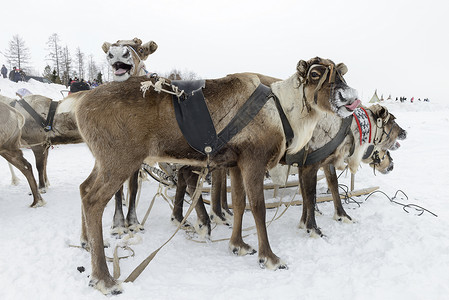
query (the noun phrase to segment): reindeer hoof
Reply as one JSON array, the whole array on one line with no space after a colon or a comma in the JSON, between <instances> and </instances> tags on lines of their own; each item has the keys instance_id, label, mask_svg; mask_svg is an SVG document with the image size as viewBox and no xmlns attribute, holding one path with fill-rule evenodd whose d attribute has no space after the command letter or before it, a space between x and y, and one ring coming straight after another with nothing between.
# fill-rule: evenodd
<instances>
[{"instance_id":1,"label":"reindeer hoof","mask_svg":"<svg viewBox=\"0 0 449 300\"><path fill-rule=\"evenodd\" d=\"M128 229L125 227L121 227L121 226L119 227L111 228L110 234L117 239L119 239L123 236L128 233Z\"/></svg>"},{"instance_id":2,"label":"reindeer hoof","mask_svg":"<svg viewBox=\"0 0 449 300\"><path fill-rule=\"evenodd\" d=\"M117 283L112 277L107 280L103 280L91 279L89 283L89 286L94 287L105 295L116 295L120 294L124 291L119 283Z\"/></svg>"},{"instance_id":3,"label":"reindeer hoof","mask_svg":"<svg viewBox=\"0 0 449 300\"><path fill-rule=\"evenodd\" d=\"M35 208L44 206L46 203L43 199L39 199L37 202L33 202L30 206L30 207Z\"/></svg>"},{"instance_id":4,"label":"reindeer hoof","mask_svg":"<svg viewBox=\"0 0 449 300\"><path fill-rule=\"evenodd\" d=\"M307 233L309 233L310 237L315 238L319 237L323 237L325 236L318 227L314 227L316 228L307 229Z\"/></svg>"},{"instance_id":5,"label":"reindeer hoof","mask_svg":"<svg viewBox=\"0 0 449 300\"><path fill-rule=\"evenodd\" d=\"M255 249L248 245L244 243L240 246L236 245L229 244L229 248L233 254L239 256L252 255L258 252Z\"/></svg>"},{"instance_id":6,"label":"reindeer hoof","mask_svg":"<svg viewBox=\"0 0 449 300\"><path fill-rule=\"evenodd\" d=\"M209 224L203 224L199 222L194 226L195 231L201 239L206 240L210 240L211 230L210 222Z\"/></svg>"},{"instance_id":7,"label":"reindeer hoof","mask_svg":"<svg viewBox=\"0 0 449 300\"><path fill-rule=\"evenodd\" d=\"M129 231L134 233L143 232L145 231L144 226L143 226L140 224L133 224L128 227Z\"/></svg>"},{"instance_id":8,"label":"reindeer hoof","mask_svg":"<svg viewBox=\"0 0 449 300\"><path fill-rule=\"evenodd\" d=\"M230 227L232 227L232 216L224 212L221 213L221 216L217 215L215 212L211 212L210 215L210 220L218 225L224 225Z\"/></svg>"},{"instance_id":9,"label":"reindeer hoof","mask_svg":"<svg viewBox=\"0 0 449 300\"><path fill-rule=\"evenodd\" d=\"M277 258L273 260L266 257L264 258L259 258L259 266L263 269L276 270L280 269L287 270L288 268L287 264L283 262L278 258Z\"/></svg>"},{"instance_id":10,"label":"reindeer hoof","mask_svg":"<svg viewBox=\"0 0 449 300\"><path fill-rule=\"evenodd\" d=\"M348 215L344 215L340 216L336 214L335 214L333 218L335 218L333 219L339 222L350 224L355 223L355 221Z\"/></svg>"}]
</instances>

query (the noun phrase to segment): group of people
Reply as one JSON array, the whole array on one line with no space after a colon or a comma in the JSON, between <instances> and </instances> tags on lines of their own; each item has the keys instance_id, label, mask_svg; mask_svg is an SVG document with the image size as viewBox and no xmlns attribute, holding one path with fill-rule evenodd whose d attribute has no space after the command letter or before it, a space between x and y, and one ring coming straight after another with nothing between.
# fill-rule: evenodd
<instances>
[{"instance_id":1,"label":"group of people","mask_svg":"<svg viewBox=\"0 0 449 300\"><path fill-rule=\"evenodd\" d=\"M399 97L399 100L398 97L396 97L396 101L405 102L407 101L407 97ZM425 102L429 102L431 101L427 98L424 98L423 101ZM413 96L410 100L411 103L413 103L415 99L414 98ZM419 97L418 100L418 101L422 101Z\"/></svg>"},{"instance_id":2,"label":"group of people","mask_svg":"<svg viewBox=\"0 0 449 300\"><path fill-rule=\"evenodd\" d=\"M10 80L15 82L22 81L24 80L25 74L21 69L14 67L13 66L13 70L11 70L8 76L8 77ZM3 77L3 78L7 78L8 71L5 65L3 64L1 69L1 73Z\"/></svg>"}]
</instances>

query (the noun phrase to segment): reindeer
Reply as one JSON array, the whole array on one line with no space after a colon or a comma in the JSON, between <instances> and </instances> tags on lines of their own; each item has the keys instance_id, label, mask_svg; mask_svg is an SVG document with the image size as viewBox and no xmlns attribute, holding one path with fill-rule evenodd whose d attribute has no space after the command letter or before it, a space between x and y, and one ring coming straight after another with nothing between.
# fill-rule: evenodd
<instances>
[{"instance_id":1,"label":"reindeer","mask_svg":"<svg viewBox=\"0 0 449 300\"><path fill-rule=\"evenodd\" d=\"M106 54L107 61L114 70L113 81L125 81L132 76L141 76L147 74L144 62L150 54L157 50L157 44L151 41L143 45L141 39L135 38L132 40L119 40L113 44L106 42L101 47ZM126 220L123 213L122 206L123 186L115 195L115 210L111 233L114 235L120 236L129 231L140 231L144 229L140 224L137 217L135 204L138 185L139 168L130 178L129 183L129 205ZM230 224L229 218L233 215L229 210L226 197L226 190L218 188L222 186L214 183L212 185L212 204L210 216L205 212L205 208L200 206L196 208L200 226L203 230L198 233L206 238L210 235L210 219L220 224ZM173 212L171 217L172 223L179 224L183 218L182 206L187 188L189 186L188 192L192 195L198 176L190 166L181 166L177 184ZM224 171L215 170L212 174L213 179ZM213 182L219 182L216 178ZM220 177L221 185L223 181ZM187 222L186 226L191 226Z\"/></svg>"},{"instance_id":2,"label":"reindeer","mask_svg":"<svg viewBox=\"0 0 449 300\"><path fill-rule=\"evenodd\" d=\"M23 173L27 180L31 189L33 197L32 207L44 206L45 202L39 193L36 181L34 177L31 164L24 158L21 149L20 151L22 129L25 123L25 118L21 113L7 104L0 102L0 155L6 159L11 164L17 168Z\"/></svg>"},{"instance_id":3,"label":"reindeer","mask_svg":"<svg viewBox=\"0 0 449 300\"><path fill-rule=\"evenodd\" d=\"M334 220L351 223L352 219L344 210L338 190L338 180L334 169L345 169L347 165L354 175L361 162L365 162L385 175L393 169L393 160L387 150L396 150L400 146L397 140L405 140L407 133L396 122L393 114L389 113L385 107L378 105L373 106L360 108L356 111L366 111L366 116L371 119L367 124L373 124L367 133L371 131L372 139L368 139L363 143L357 138L363 134L354 116L351 122L343 140L334 147L333 151L322 155L315 151L321 149L337 136L343 122L342 118L334 114L328 114L323 118L319 120L307 145L307 154L302 153L290 154L281 162L292 164L298 168L300 190L303 198L303 212L299 227L304 228L313 236L323 236L322 232L318 227L315 220L316 187L317 181L317 172L319 168L323 168L329 188L332 193L335 211ZM276 78L251 72L259 78L263 84L269 85L280 80ZM279 164L276 168L283 168ZM285 174L288 169L284 168Z\"/></svg>"},{"instance_id":4,"label":"reindeer","mask_svg":"<svg viewBox=\"0 0 449 300\"><path fill-rule=\"evenodd\" d=\"M266 100L255 117L231 139L212 155L204 155L189 146L174 119L174 108L171 95L148 89L143 96L140 88L160 83L145 77L130 78L125 82L115 82L103 85L87 93L80 92L77 101L76 117L80 132L95 158L95 162L92 172L80 186L82 205L82 227L81 242L90 248L92 266L91 285L107 294L121 293L121 287L109 274L103 249L102 216L106 204L123 183L140 165L145 159L213 168L226 166L230 168L234 209L234 224L229 246L232 252L238 255L254 253L253 248L244 242L241 235L242 223L246 194L256 223L259 243L259 266L271 269L287 268L286 264L274 254L269 244L265 222L265 206L263 192L263 180L266 170L277 164L284 152L295 153L307 143L317 122L325 112L335 113L343 117L348 117L361 102L356 97L356 92L345 83L342 77L346 70L344 64L335 65L331 60L317 58L298 62L296 73L289 78L271 85L271 93L262 98ZM258 77L246 74L233 74L220 79L206 80L202 91L217 132L221 132L256 89L263 88ZM286 133L290 132L289 127L293 133L287 149Z\"/></svg>"},{"instance_id":5,"label":"reindeer","mask_svg":"<svg viewBox=\"0 0 449 300\"><path fill-rule=\"evenodd\" d=\"M0 101L8 105L14 105L17 110L25 117L25 123L22 130L22 138L24 145L30 147L34 154L39 178L39 189L41 193L45 193L49 185L46 169L48 155L48 151L51 145L64 144L81 143L82 139L78 131L73 111L71 111L73 102L70 96L63 100L58 102L55 112L51 128L45 128L35 120L25 108L14 99L0 95ZM48 117L52 99L39 95L29 95L20 100L26 102L44 121Z\"/></svg>"},{"instance_id":6,"label":"reindeer","mask_svg":"<svg viewBox=\"0 0 449 300\"><path fill-rule=\"evenodd\" d=\"M352 218L347 214L342 205L338 189L338 181L335 169L343 170L348 166L351 173L355 174L361 162L365 162L385 175L393 169L393 161L388 150L396 150L399 146L397 139L402 140L406 138L406 131L397 124L394 116L385 107L378 105L367 107L360 107L358 111L363 109L373 125L371 129L372 139L362 143L359 138L361 134L355 116L350 125L348 134L332 154L317 161L299 163L303 156L293 160L298 167L300 187L304 205L299 227L304 228L313 236L324 236L316 223L315 214L317 171L321 167L324 171L328 185L333 197L335 211L334 219L341 222L352 223ZM313 136L308 145L310 154L319 149L335 135L340 127L342 120L333 116L329 116L318 123ZM324 136L327 131L328 137Z\"/></svg>"},{"instance_id":7,"label":"reindeer","mask_svg":"<svg viewBox=\"0 0 449 300\"><path fill-rule=\"evenodd\" d=\"M137 38L130 40L119 40L114 43L104 42L101 49L106 53L106 57L109 64L114 71L113 76L113 80L119 82L125 81L132 76L142 76L148 73L145 66L144 61L153 53L157 50L158 46L153 40L142 45L142 41ZM123 201L123 186L115 193L115 210L113 219L113 223L111 227L111 234L120 237L129 231L136 232L145 230L138 220L136 209L136 198L138 190L138 183L140 166L128 180L129 205L126 220L122 209Z\"/></svg>"}]
</instances>

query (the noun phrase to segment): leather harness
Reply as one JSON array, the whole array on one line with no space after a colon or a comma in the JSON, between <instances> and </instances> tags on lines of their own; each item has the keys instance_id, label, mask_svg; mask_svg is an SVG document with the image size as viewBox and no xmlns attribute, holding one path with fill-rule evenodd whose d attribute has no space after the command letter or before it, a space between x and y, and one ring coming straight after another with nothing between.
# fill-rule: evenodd
<instances>
[{"instance_id":1,"label":"leather harness","mask_svg":"<svg viewBox=\"0 0 449 300\"><path fill-rule=\"evenodd\" d=\"M172 98L175 111L175 115L180 129L190 146L199 152L205 155L212 155L216 153L247 125L254 118L269 99L273 98L280 115L287 142L293 138L293 131L279 102L279 100L272 92L270 88L262 84L258 86L248 99L242 106L230 122L221 132L217 134L204 98L202 90L205 86L205 80L198 80L196 81L171 81L171 84L177 86L179 90L184 90L184 93L179 97L174 94Z\"/></svg>"},{"instance_id":2,"label":"leather harness","mask_svg":"<svg viewBox=\"0 0 449 300\"><path fill-rule=\"evenodd\" d=\"M13 108L17 102L24 108L37 123L39 125L43 128L45 132L47 132L53 129L54 115L55 117L56 110L59 103L58 101L51 101L47 115L47 119L45 119L34 110L24 99L19 99L21 100L16 100L11 102L10 104Z\"/></svg>"},{"instance_id":3,"label":"leather harness","mask_svg":"<svg viewBox=\"0 0 449 300\"><path fill-rule=\"evenodd\" d=\"M302 148L299 152L292 154L285 154L285 160L286 164L295 166L296 167L300 167L317 163L326 158L336 150L337 148L343 141L348 134L350 130L350 126L353 118L351 114L351 116L343 119L339 130L334 138L329 142L322 147L313 151L309 153L307 148Z\"/></svg>"}]
</instances>

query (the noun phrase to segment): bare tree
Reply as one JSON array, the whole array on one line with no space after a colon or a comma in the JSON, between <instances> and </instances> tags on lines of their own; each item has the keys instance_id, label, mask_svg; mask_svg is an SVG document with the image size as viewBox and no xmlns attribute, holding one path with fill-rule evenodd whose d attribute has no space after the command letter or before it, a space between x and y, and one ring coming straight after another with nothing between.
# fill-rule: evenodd
<instances>
[{"instance_id":1,"label":"bare tree","mask_svg":"<svg viewBox=\"0 0 449 300\"><path fill-rule=\"evenodd\" d=\"M83 54L78 46L75 56L75 61L77 66L78 72L78 76L81 80L82 77L83 79L85 74L84 67L84 59L85 57L84 52Z\"/></svg>"},{"instance_id":2,"label":"bare tree","mask_svg":"<svg viewBox=\"0 0 449 300\"><path fill-rule=\"evenodd\" d=\"M18 35L14 35L12 39L9 43L9 48L5 50L4 54L10 67L15 66L23 70L27 70L29 62L31 58L30 52L22 38Z\"/></svg>"},{"instance_id":3,"label":"bare tree","mask_svg":"<svg viewBox=\"0 0 449 300\"><path fill-rule=\"evenodd\" d=\"M67 44L62 50L62 59L61 63L63 74L62 78L62 83L67 86L69 85L69 78L72 66L72 61L68 47L67 48Z\"/></svg>"},{"instance_id":4,"label":"bare tree","mask_svg":"<svg viewBox=\"0 0 449 300\"><path fill-rule=\"evenodd\" d=\"M93 54L89 55L88 68L88 80L89 80L93 81L91 80L95 79L98 73L98 69L96 65L96 64L93 59Z\"/></svg>"},{"instance_id":5,"label":"bare tree","mask_svg":"<svg viewBox=\"0 0 449 300\"><path fill-rule=\"evenodd\" d=\"M50 51L48 57L49 55L49 59L53 62L54 69L56 70L56 74L60 77L61 64L62 56L62 49L60 45L60 39L58 35L59 34L53 33L49 38L47 42L48 50Z\"/></svg>"}]
</instances>

